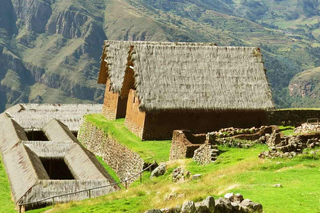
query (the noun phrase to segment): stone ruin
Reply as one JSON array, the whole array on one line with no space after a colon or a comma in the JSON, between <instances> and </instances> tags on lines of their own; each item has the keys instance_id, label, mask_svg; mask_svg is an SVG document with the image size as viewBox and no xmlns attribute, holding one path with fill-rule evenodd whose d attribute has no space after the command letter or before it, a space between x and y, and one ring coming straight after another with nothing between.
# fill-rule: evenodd
<instances>
[{"instance_id":1,"label":"stone ruin","mask_svg":"<svg viewBox=\"0 0 320 213\"><path fill-rule=\"evenodd\" d=\"M292 158L299 154L302 154L304 149L308 148L312 149L313 148L319 147L320 143L320 133L314 133L299 135L287 136L283 136L278 130L274 130L274 132L270 135L266 135L266 144L269 146L270 150L268 151L261 152L259 155L260 158L275 158L279 157L281 158L285 157Z\"/></svg>"},{"instance_id":2,"label":"stone ruin","mask_svg":"<svg viewBox=\"0 0 320 213\"><path fill-rule=\"evenodd\" d=\"M300 126L296 128L295 127L294 133L297 134L304 134L320 132L320 126L319 119L307 119L309 120L305 123L304 123ZM317 121L315 122L309 122L311 121Z\"/></svg>"},{"instance_id":3,"label":"stone ruin","mask_svg":"<svg viewBox=\"0 0 320 213\"><path fill-rule=\"evenodd\" d=\"M216 144L214 144L215 140L214 139L214 135L206 134L192 134L192 132L187 130L174 130L173 133L172 144L170 152L170 160L174 160L188 158L192 158L198 163L204 165L216 160L218 155L219 151Z\"/></svg>"},{"instance_id":4,"label":"stone ruin","mask_svg":"<svg viewBox=\"0 0 320 213\"><path fill-rule=\"evenodd\" d=\"M270 133L271 134L273 130L278 128L275 126L263 126L259 128L255 127L244 129L229 127L231 128L225 128L218 131L212 132L205 134L194 134L188 130L175 130L173 133L172 144L170 154L170 160L174 160L188 158L193 158L193 160L199 164L204 165L208 164L216 160L219 154L218 144L221 144L233 147L239 147L239 148L252 146L252 144L257 143L266 143L265 135ZM243 144L240 140L255 140L255 142Z\"/></svg>"}]
</instances>

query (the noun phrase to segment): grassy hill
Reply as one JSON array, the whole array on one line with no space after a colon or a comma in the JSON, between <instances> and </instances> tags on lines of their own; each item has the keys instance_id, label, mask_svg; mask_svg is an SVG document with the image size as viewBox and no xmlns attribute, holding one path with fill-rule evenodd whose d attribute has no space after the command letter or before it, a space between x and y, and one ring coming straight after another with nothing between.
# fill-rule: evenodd
<instances>
[{"instance_id":1,"label":"grassy hill","mask_svg":"<svg viewBox=\"0 0 320 213\"><path fill-rule=\"evenodd\" d=\"M318 198L320 194L318 190L320 186L318 179L319 175L318 167L320 166L319 155L311 156L297 157L291 160L287 159L262 160L257 157L258 153L266 149L266 146L258 146L248 149L243 149L219 147L223 152L215 163L210 164L206 166L200 166L189 160L184 160L168 162L167 171L165 175L157 178L149 179L150 174L146 173L143 178L143 183L136 182L130 186L128 190L124 190L102 197L72 203L56 205L54 209L50 211L54 213L71 212L141 212L154 208L173 207L187 200L199 201L211 195L217 198L229 192L241 193L244 197L263 204L264 211L269 213L312 212L316 212L320 211L320 206L318 202ZM182 166L193 174L202 174L201 180L189 180L184 183L176 183L172 182L172 170L178 166ZM41 210L29 211L32 212L43 212L51 208L51 206ZM272 186L279 183L282 184L283 188L276 188ZM172 194L173 198L169 200L164 199Z\"/></svg>"},{"instance_id":2,"label":"grassy hill","mask_svg":"<svg viewBox=\"0 0 320 213\"><path fill-rule=\"evenodd\" d=\"M229 45L260 46L263 52L269 80L273 89L274 100L278 107L291 107L292 101L289 96L288 87L290 80L299 72L320 66L319 54L320 42L319 19L319 2L312 0L216 0L212 1L204 0L184 0L166 1L154 0L150 1L142 0L92 0L88 1L80 0L65 1L59 0L36 0L32 1L14 0L4 0L0 13L0 111L14 104L21 102L50 103L59 103L74 102L81 103L102 102L104 87L96 84L103 39L128 40L183 41L215 42L219 45Z\"/></svg>"},{"instance_id":3,"label":"grassy hill","mask_svg":"<svg viewBox=\"0 0 320 213\"><path fill-rule=\"evenodd\" d=\"M319 190L320 184L319 180L320 150L307 154L299 155L291 159L259 159L257 154L268 149L266 145L257 145L251 148L244 149L219 146L221 153L215 162L205 166L198 165L190 159L167 161L167 170L164 176L150 179L150 172L144 172L142 184L138 180L129 186L128 190L123 189L108 195L97 198L57 205L30 211L30 213L40 213L49 210L53 213L92 212L143 212L149 209L156 208L173 207L187 200L199 201L211 195L217 198L229 192L240 193L245 197L262 204L265 212L270 213L320 212L319 198L320 194ZM151 148L156 146L157 141L148 142L138 141L129 134L121 137L128 140L121 142L126 146L135 148L137 152L142 153L146 156L152 154L157 159L162 161L164 157L168 157L170 146L162 146L158 152ZM9 185L2 162L0 160L0 198L1 210L8 212L14 212L14 206L10 199ZM182 183L172 182L172 171L179 166L195 174L202 174L201 178L197 180L188 179ZM124 134L127 130L123 126L123 120L117 120L104 125L107 131L115 137ZM90 118L98 124L105 121L93 114ZM280 127L285 134L292 134L292 127ZM282 184L282 188L272 187L278 183ZM171 195L172 199L165 199ZM109 172L109 167L104 165ZM113 177L117 178L113 172Z\"/></svg>"}]
</instances>

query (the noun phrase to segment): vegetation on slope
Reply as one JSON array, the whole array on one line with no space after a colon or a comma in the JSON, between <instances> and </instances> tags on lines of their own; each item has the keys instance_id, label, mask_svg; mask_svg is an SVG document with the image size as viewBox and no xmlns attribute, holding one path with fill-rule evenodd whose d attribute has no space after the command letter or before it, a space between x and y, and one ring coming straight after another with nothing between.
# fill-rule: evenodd
<instances>
[{"instance_id":1,"label":"vegetation on slope","mask_svg":"<svg viewBox=\"0 0 320 213\"><path fill-rule=\"evenodd\" d=\"M319 2L312 0L284 0L278 1L258 0L216 0L212 1L204 0L147 1L143 0L92 0L88 1L80 0L67 1L59 0L54 1L42 0L27 1L19 0L4 0L1 8L0 19L4 21L0 22L0 112L11 105L21 102L52 103L77 102L102 102L104 86L97 86L96 81L102 48L103 39L124 40L141 40L215 42L219 45L252 46L260 46L263 52L269 80L273 89L274 99L277 107L290 107L302 98L290 99L288 87L290 81L298 72L320 66L319 54L320 42L320 34L318 17L320 9ZM307 106L311 101L305 103L301 102L298 106Z\"/></svg>"},{"instance_id":2,"label":"vegetation on slope","mask_svg":"<svg viewBox=\"0 0 320 213\"><path fill-rule=\"evenodd\" d=\"M91 114L85 116L86 121L93 123L97 127L105 132L109 137L113 137L115 139L120 143L137 153L147 162L153 162L154 160L159 163L164 162L169 160L169 154L171 146L171 140L157 141L141 141L141 139L136 136L125 127L124 123L124 119L118 119L114 121L108 120L101 114Z\"/></svg>"},{"instance_id":3,"label":"vegetation on slope","mask_svg":"<svg viewBox=\"0 0 320 213\"><path fill-rule=\"evenodd\" d=\"M0 212L12 213L16 213L17 212L13 209L15 208L14 204L11 199L11 192L7 175L2 161L1 156L0 157L0 210L1 210Z\"/></svg>"},{"instance_id":4,"label":"vegetation on slope","mask_svg":"<svg viewBox=\"0 0 320 213\"><path fill-rule=\"evenodd\" d=\"M190 159L168 162L167 171L165 175L157 178L149 179L150 173L145 173L143 179L143 183L136 182L131 185L128 190L122 190L100 198L89 199L84 201L58 205L52 210L52 213L91 212L143 212L148 209L155 208L161 208L181 204L186 200L200 201L209 195L213 195L216 199L228 192L236 192L241 193L244 197L263 204L264 211L270 213L285 213L316 212L320 211L320 206L318 200L320 193L318 189L320 187L319 176L320 157L319 154L313 154L298 156L293 159L259 159L256 155L268 147L260 145L249 149L219 147L222 152L217 161L206 166L199 166ZM172 170L178 166L182 166L193 174L203 174L200 180L189 180L184 183L172 183ZM273 185L278 183L282 184L282 188L273 187ZM173 199L165 200L166 196L173 194Z\"/></svg>"}]
</instances>

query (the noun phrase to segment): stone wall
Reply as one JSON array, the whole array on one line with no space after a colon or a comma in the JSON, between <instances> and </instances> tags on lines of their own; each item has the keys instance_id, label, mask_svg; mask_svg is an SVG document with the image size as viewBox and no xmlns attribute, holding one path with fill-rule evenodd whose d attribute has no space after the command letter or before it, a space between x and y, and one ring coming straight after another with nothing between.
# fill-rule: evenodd
<instances>
[{"instance_id":1,"label":"stone wall","mask_svg":"<svg viewBox=\"0 0 320 213\"><path fill-rule=\"evenodd\" d=\"M203 144L196 150L195 150L193 158L194 161L201 165L205 165L211 163L211 148L209 144Z\"/></svg>"},{"instance_id":2,"label":"stone wall","mask_svg":"<svg viewBox=\"0 0 320 213\"><path fill-rule=\"evenodd\" d=\"M306 122L308 118L320 118L320 110L305 110L303 109L299 110L295 110L287 109L285 110L277 110L268 112L267 115L269 124L280 125L299 125Z\"/></svg>"},{"instance_id":3,"label":"stone wall","mask_svg":"<svg viewBox=\"0 0 320 213\"><path fill-rule=\"evenodd\" d=\"M190 136L191 135L193 134L189 131L183 130L174 130L173 132L172 143L170 153L170 160L175 160L180 159L189 158L193 157L194 153L194 151L200 147L202 145L201 144L205 143L205 137L204 140L203 139L202 143L194 144L187 138L188 132Z\"/></svg>"},{"instance_id":4,"label":"stone wall","mask_svg":"<svg viewBox=\"0 0 320 213\"><path fill-rule=\"evenodd\" d=\"M138 173L143 169L144 162L140 156L123 145L122 145L113 138L105 134L102 130L98 128L93 124L89 122L84 120L79 130L78 138L85 147L96 155L101 156L106 163L116 172L118 177L122 180ZM129 183L133 182L138 176L137 177L129 181Z\"/></svg>"}]
</instances>

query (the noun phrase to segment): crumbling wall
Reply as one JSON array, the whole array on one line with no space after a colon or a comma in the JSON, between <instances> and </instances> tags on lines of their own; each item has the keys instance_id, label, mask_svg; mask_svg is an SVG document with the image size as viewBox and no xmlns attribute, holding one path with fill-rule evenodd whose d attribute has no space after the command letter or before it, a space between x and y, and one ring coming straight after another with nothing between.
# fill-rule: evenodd
<instances>
[{"instance_id":1,"label":"crumbling wall","mask_svg":"<svg viewBox=\"0 0 320 213\"><path fill-rule=\"evenodd\" d=\"M193 158L194 161L201 165L205 165L210 163L212 162L211 157L211 148L209 144L203 144L196 150L195 150Z\"/></svg>"},{"instance_id":2,"label":"crumbling wall","mask_svg":"<svg viewBox=\"0 0 320 213\"><path fill-rule=\"evenodd\" d=\"M199 148L201 145L205 143L206 137L205 139L205 134L193 134L189 131L185 130L174 130L173 132L172 143L170 153L170 160L182 159L187 158L192 158L194 155L195 150ZM190 137L195 140L194 141L190 141ZM203 140L201 143L201 139Z\"/></svg>"},{"instance_id":3,"label":"crumbling wall","mask_svg":"<svg viewBox=\"0 0 320 213\"><path fill-rule=\"evenodd\" d=\"M101 156L106 163L116 172L120 180L124 180L129 177L138 173L143 169L144 162L142 158L137 154L118 142L110 136L105 134L104 131L95 126L94 124L89 122L84 119L79 131L78 138L79 140L85 147L96 155ZM132 183L135 179L135 178L127 182Z\"/></svg>"}]
</instances>

